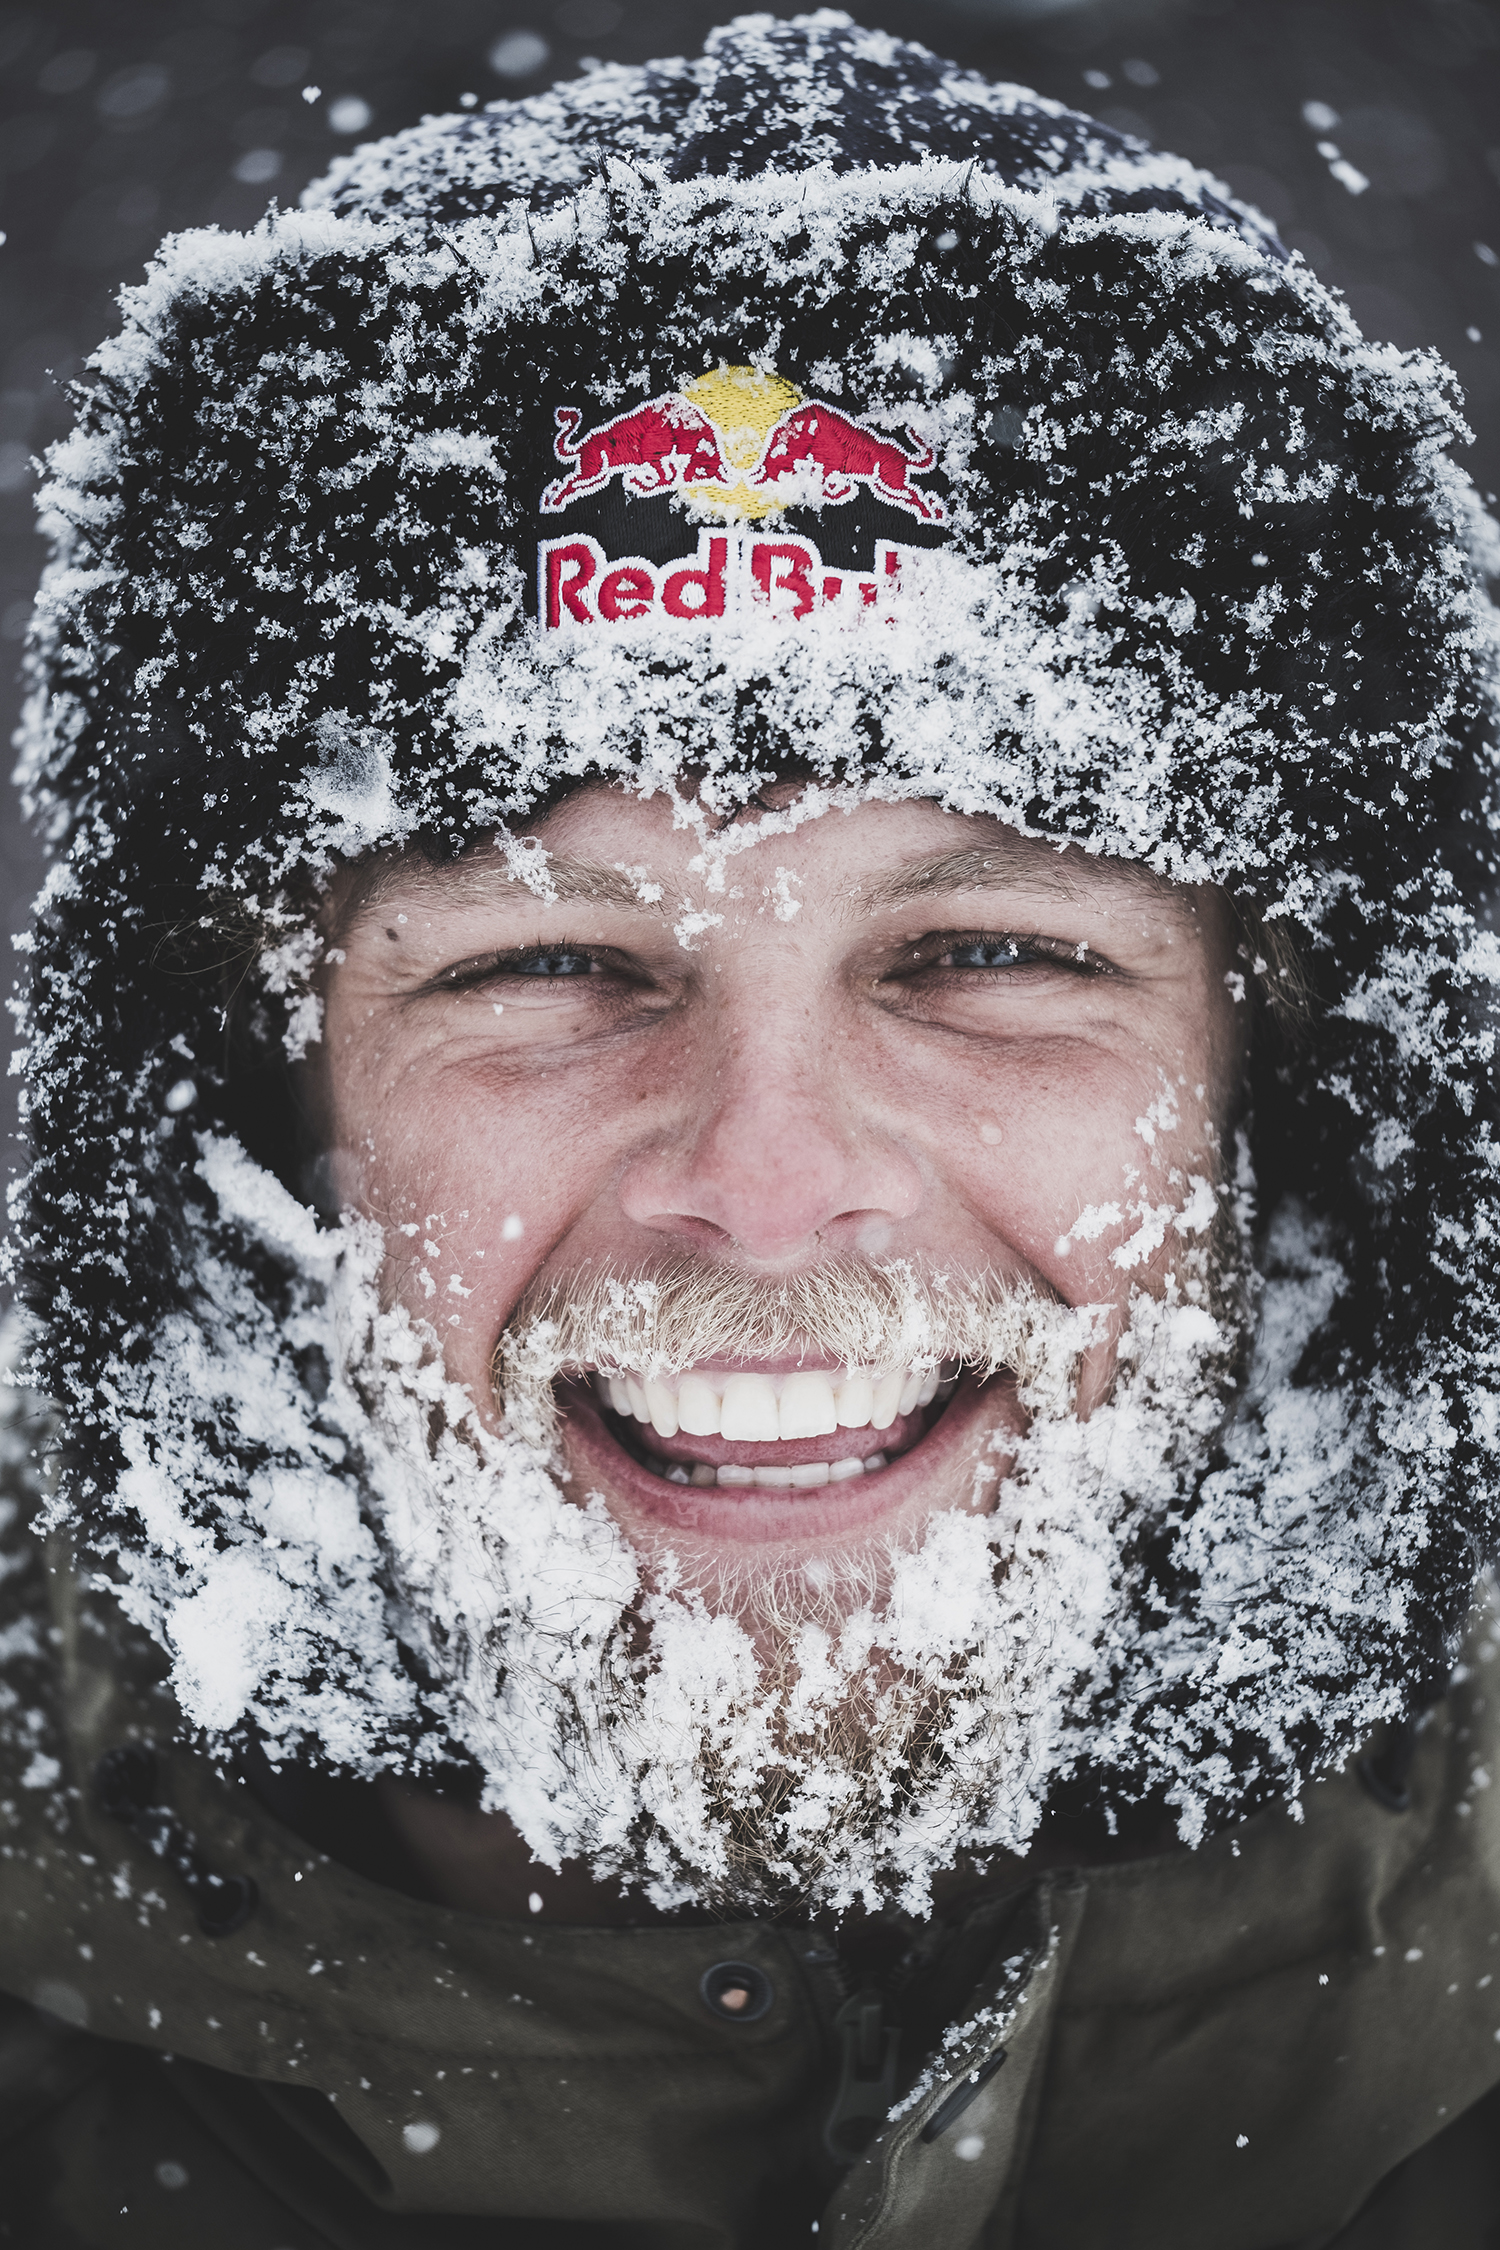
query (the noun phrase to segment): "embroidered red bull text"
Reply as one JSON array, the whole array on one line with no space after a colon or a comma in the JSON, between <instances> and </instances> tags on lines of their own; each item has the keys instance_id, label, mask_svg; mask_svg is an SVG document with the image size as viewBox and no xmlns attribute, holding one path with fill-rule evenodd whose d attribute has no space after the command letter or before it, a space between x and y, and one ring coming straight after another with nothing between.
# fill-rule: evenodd
<instances>
[{"instance_id":1,"label":"embroidered red bull text","mask_svg":"<svg viewBox=\"0 0 1500 2250\"><path fill-rule=\"evenodd\" d=\"M757 612L796 621L822 611L852 625L864 619L890 616L922 562L919 553L886 541L877 544L873 574L826 569L815 543L804 537L744 537L725 532L703 532L696 557L660 566L640 557L610 558L596 539L586 535L540 543L537 610L545 627L620 625L652 616L706 623Z\"/></svg>"}]
</instances>

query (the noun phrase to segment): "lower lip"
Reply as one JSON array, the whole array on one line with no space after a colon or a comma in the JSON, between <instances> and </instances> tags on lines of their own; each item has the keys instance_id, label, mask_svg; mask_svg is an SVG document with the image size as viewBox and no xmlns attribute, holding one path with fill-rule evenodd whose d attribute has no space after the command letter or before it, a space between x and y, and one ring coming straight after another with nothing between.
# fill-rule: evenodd
<instances>
[{"instance_id":1,"label":"lower lip","mask_svg":"<svg viewBox=\"0 0 1500 2250\"><path fill-rule=\"evenodd\" d=\"M1003 1425L1019 1435L1024 1422L1016 1403L1014 1378L1002 1375L984 1383L966 1375L925 1434L884 1468L836 1483L787 1492L738 1487L678 1485L652 1473L615 1439L590 1391L582 1384L568 1386L563 1428L567 1460L577 1482L658 1528L672 1528L712 1541L750 1544L824 1542L885 1525L915 1505L959 1504L969 1498L978 1432ZM880 1447L880 1432L847 1432L851 1450L868 1435L870 1452Z\"/></svg>"}]
</instances>

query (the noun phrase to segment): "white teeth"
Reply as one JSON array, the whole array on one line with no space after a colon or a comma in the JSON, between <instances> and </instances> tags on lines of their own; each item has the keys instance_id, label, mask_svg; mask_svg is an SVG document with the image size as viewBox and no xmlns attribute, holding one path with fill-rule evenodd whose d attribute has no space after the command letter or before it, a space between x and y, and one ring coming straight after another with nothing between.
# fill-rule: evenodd
<instances>
[{"instance_id":1,"label":"white teeth","mask_svg":"<svg viewBox=\"0 0 1500 2250\"><path fill-rule=\"evenodd\" d=\"M896 1419L901 1395L906 1379L903 1371L898 1370L880 1376L875 1384L870 1423L876 1430L885 1430Z\"/></svg>"},{"instance_id":2,"label":"white teeth","mask_svg":"<svg viewBox=\"0 0 1500 2250\"><path fill-rule=\"evenodd\" d=\"M705 1378L688 1373L679 1384L677 1401L680 1429L686 1434L703 1436L720 1434L720 1394Z\"/></svg>"},{"instance_id":3,"label":"white teeth","mask_svg":"<svg viewBox=\"0 0 1500 2250\"><path fill-rule=\"evenodd\" d=\"M721 1410L720 1433L725 1439L738 1442L776 1442L780 1436L777 1396L772 1378L762 1375L730 1374L724 1382Z\"/></svg>"},{"instance_id":4,"label":"white teeth","mask_svg":"<svg viewBox=\"0 0 1500 2250\"><path fill-rule=\"evenodd\" d=\"M835 1400L838 1425L847 1428L861 1427L869 1424L873 1410L874 1386L872 1378L865 1373L855 1373L846 1378L836 1391Z\"/></svg>"},{"instance_id":5,"label":"white teeth","mask_svg":"<svg viewBox=\"0 0 1500 2250\"><path fill-rule=\"evenodd\" d=\"M805 1438L833 1434L840 1422L832 1381L826 1374L807 1371L789 1375L783 1380L777 1407L780 1439Z\"/></svg>"},{"instance_id":6,"label":"white teeth","mask_svg":"<svg viewBox=\"0 0 1500 2250\"><path fill-rule=\"evenodd\" d=\"M717 1471L717 1482L720 1488L754 1488L767 1490L808 1489L863 1473L863 1463L857 1461L833 1463L814 1463L792 1468L752 1468L737 1464L723 1464Z\"/></svg>"},{"instance_id":7,"label":"white teeth","mask_svg":"<svg viewBox=\"0 0 1500 2250\"><path fill-rule=\"evenodd\" d=\"M691 1466L653 1462L656 1473L673 1484L704 1487L715 1483L720 1489L805 1490L845 1481L888 1467L888 1455L878 1451L865 1459L849 1458L829 1463L810 1463L793 1467L753 1468L740 1464L724 1464L715 1471L704 1463Z\"/></svg>"},{"instance_id":8,"label":"white teeth","mask_svg":"<svg viewBox=\"0 0 1500 2250\"><path fill-rule=\"evenodd\" d=\"M725 1374L689 1372L676 1381L643 1377L633 1372L595 1376L596 1391L615 1413L653 1427L660 1435L721 1436L734 1442L769 1443L834 1435L837 1431L868 1428L883 1432L897 1419L950 1394L957 1377L944 1378L940 1369L922 1371L904 1367L877 1375L857 1369L837 1378L825 1371L804 1369L780 1376L740 1372Z\"/></svg>"},{"instance_id":9,"label":"white teeth","mask_svg":"<svg viewBox=\"0 0 1500 2250\"><path fill-rule=\"evenodd\" d=\"M669 1387L658 1381L647 1380L642 1386L651 1424L659 1434L668 1437L676 1435L679 1428L679 1416L676 1398Z\"/></svg>"}]
</instances>

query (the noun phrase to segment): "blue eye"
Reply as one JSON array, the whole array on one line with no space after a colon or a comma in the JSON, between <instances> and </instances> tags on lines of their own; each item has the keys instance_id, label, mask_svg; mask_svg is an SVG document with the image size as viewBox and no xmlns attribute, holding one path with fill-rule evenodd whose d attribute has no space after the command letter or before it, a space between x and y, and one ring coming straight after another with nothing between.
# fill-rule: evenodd
<instances>
[{"instance_id":1,"label":"blue eye","mask_svg":"<svg viewBox=\"0 0 1500 2250\"><path fill-rule=\"evenodd\" d=\"M591 956L563 949L529 955L513 964L512 974L541 978L566 978L589 975L596 970L597 964Z\"/></svg>"},{"instance_id":2,"label":"blue eye","mask_svg":"<svg viewBox=\"0 0 1500 2250\"><path fill-rule=\"evenodd\" d=\"M953 947L942 956L940 965L945 967L985 969L1014 966L1035 955L1012 939L975 940Z\"/></svg>"}]
</instances>

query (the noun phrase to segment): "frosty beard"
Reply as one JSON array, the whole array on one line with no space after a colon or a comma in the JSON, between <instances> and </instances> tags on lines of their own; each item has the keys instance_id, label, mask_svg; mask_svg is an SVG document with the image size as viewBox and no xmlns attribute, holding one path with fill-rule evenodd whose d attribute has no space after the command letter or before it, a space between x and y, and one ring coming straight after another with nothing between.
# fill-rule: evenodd
<instances>
[{"instance_id":1,"label":"frosty beard","mask_svg":"<svg viewBox=\"0 0 1500 2250\"><path fill-rule=\"evenodd\" d=\"M1164 1297L1134 1296L1111 1395L1084 1423L1073 1412L1074 1371L1096 1315L984 1280L924 1277L907 1267L833 1269L780 1286L695 1266L659 1276L590 1277L521 1309L496 1358L508 1419L496 1437L403 1311L364 1305L344 1364L368 1414L366 1467L400 1634L441 1689L451 1732L482 1770L484 1808L505 1812L541 1863L575 1860L664 1908L707 1904L724 1911L930 1907L932 1880L959 1859L1025 1851L1053 1787L1076 1764L1109 1630L1133 1607L1138 1539L1183 1496L1222 1426L1248 1332L1249 1264L1227 1200L1206 1244L1188 1250ZM700 1359L766 1357L793 1340L827 1358L868 1365L919 1363L1013 1370L1029 1430L995 1437L1009 1463L990 1513L963 1512L947 1496L914 1544L875 1540L820 1572L686 1563L668 1542L648 1557L632 1548L599 1497L568 1497L558 1477L552 1385L559 1373L590 1366L675 1371Z\"/></svg>"}]
</instances>

